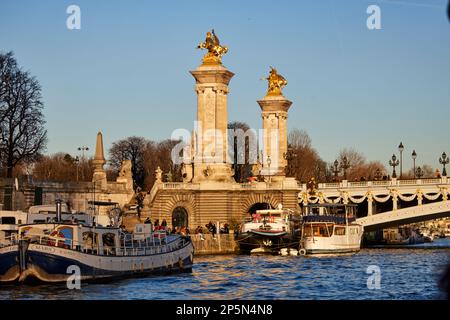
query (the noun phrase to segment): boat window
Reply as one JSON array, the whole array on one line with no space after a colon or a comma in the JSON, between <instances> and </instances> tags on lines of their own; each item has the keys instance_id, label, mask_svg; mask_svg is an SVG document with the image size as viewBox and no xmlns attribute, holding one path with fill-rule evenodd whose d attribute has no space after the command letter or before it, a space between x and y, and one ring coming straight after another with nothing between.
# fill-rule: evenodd
<instances>
[{"instance_id":1,"label":"boat window","mask_svg":"<svg viewBox=\"0 0 450 320\"><path fill-rule=\"evenodd\" d=\"M334 234L337 235L345 235L345 227L340 227L336 226L334 230Z\"/></svg>"},{"instance_id":2,"label":"boat window","mask_svg":"<svg viewBox=\"0 0 450 320\"><path fill-rule=\"evenodd\" d=\"M311 237L312 235L312 230L310 226L306 226L303 231L303 236L307 237Z\"/></svg>"},{"instance_id":3,"label":"boat window","mask_svg":"<svg viewBox=\"0 0 450 320\"><path fill-rule=\"evenodd\" d=\"M15 221L15 217L2 217L1 220L0 224L13 224L17 223Z\"/></svg>"},{"instance_id":4,"label":"boat window","mask_svg":"<svg viewBox=\"0 0 450 320\"><path fill-rule=\"evenodd\" d=\"M63 235L65 239L64 244L69 246L72 244L73 236L73 229L70 227L62 227L58 228L58 231L63 234Z\"/></svg>"},{"instance_id":5,"label":"boat window","mask_svg":"<svg viewBox=\"0 0 450 320\"><path fill-rule=\"evenodd\" d=\"M115 240L115 234L111 233L106 233L102 235L103 244L104 250L104 254L114 254Z\"/></svg>"},{"instance_id":6,"label":"boat window","mask_svg":"<svg viewBox=\"0 0 450 320\"><path fill-rule=\"evenodd\" d=\"M331 226L328 226L328 235L326 236L332 236L333 234L333 225L329 225Z\"/></svg>"},{"instance_id":7,"label":"boat window","mask_svg":"<svg viewBox=\"0 0 450 320\"><path fill-rule=\"evenodd\" d=\"M92 250L97 248L98 244L98 234L90 231L86 232L83 232L83 238L84 246L86 250Z\"/></svg>"},{"instance_id":8,"label":"boat window","mask_svg":"<svg viewBox=\"0 0 450 320\"><path fill-rule=\"evenodd\" d=\"M328 226L325 224L316 224L318 225L313 225L305 226L304 231L304 236L308 237L312 236L319 237L328 237L332 235L333 228L332 226Z\"/></svg>"},{"instance_id":9,"label":"boat window","mask_svg":"<svg viewBox=\"0 0 450 320\"><path fill-rule=\"evenodd\" d=\"M112 247L115 246L115 234L111 233L106 233L102 235L103 244L104 246L108 246Z\"/></svg>"}]
</instances>

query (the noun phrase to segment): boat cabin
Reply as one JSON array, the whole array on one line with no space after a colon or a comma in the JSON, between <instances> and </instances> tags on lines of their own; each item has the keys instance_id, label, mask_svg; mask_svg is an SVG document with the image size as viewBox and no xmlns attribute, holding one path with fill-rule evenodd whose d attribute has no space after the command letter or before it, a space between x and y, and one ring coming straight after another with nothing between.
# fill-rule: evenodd
<instances>
[{"instance_id":1,"label":"boat cabin","mask_svg":"<svg viewBox=\"0 0 450 320\"><path fill-rule=\"evenodd\" d=\"M21 224L26 222L27 218L27 213L19 211L0 211L0 247L9 245L16 239L17 231L17 225Z\"/></svg>"},{"instance_id":2,"label":"boat cabin","mask_svg":"<svg viewBox=\"0 0 450 320\"><path fill-rule=\"evenodd\" d=\"M361 233L359 225L352 227L352 223L356 221L356 213L357 205L351 204L343 205L345 204L311 204L303 207L302 216L303 225L302 232L302 237L323 237L340 236L344 236L348 234L354 235Z\"/></svg>"},{"instance_id":3,"label":"boat cabin","mask_svg":"<svg viewBox=\"0 0 450 320\"><path fill-rule=\"evenodd\" d=\"M137 224L133 233L128 233L117 227L110 227L88 226L81 224L59 223L48 223L46 224L33 224L21 225L18 230L20 239L28 239L32 243L63 248L90 254L101 255L144 255L146 248L160 246L166 244L166 237L154 236L150 225L146 224Z\"/></svg>"}]
</instances>

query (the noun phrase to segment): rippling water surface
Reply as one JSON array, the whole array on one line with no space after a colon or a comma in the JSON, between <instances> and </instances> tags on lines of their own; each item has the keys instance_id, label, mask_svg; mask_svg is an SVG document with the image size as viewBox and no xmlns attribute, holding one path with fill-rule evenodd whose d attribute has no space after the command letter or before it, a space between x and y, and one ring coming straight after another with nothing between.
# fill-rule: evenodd
<instances>
[{"instance_id":1,"label":"rippling water surface","mask_svg":"<svg viewBox=\"0 0 450 320\"><path fill-rule=\"evenodd\" d=\"M441 299L444 295L439 291L437 283L449 261L450 255L450 239L438 239L433 243L398 249L364 249L355 255L315 257L247 256L235 255L219 256L200 256L195 258L193 272L188 274L122 280L105 284L82 284L81 290L68 290L64 285L0 286L0 299L125 299L304 299ZM367 289L367 280L369 276L366 272L368 265L378 265L381 271L381 290L371 290Z\"/></svg>"}]
</instances>

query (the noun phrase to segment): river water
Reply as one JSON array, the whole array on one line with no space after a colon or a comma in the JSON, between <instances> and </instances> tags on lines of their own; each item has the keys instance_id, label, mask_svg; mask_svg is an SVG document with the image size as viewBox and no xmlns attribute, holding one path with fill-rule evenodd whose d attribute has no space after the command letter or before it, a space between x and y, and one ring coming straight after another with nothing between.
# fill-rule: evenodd
<instances>
[{"instance_id":1,"label":"river water","mask_svg":"<svg viewBox=\"0 0 450 320\"><path fill-rule=\"evenodd\" d=\"M201 256L195 257L193 272L188 274L129 279L103 284L82 284L81 290L69 290L63 285L9 285L0 287L0 300L13 299L105 299L109 300L116 299L203 299L361 299L441 299L445 297L436 284L450 260L450 238L436 240L432 243L412 246L399 249L387 248L363 249L357 254L341 256L307 257L255 256L231 255ZM367 274L368 266L379 266L379 288L368 289L368 277L370 285L376 284L373 274Z\"/></svg>"}]
</instances>

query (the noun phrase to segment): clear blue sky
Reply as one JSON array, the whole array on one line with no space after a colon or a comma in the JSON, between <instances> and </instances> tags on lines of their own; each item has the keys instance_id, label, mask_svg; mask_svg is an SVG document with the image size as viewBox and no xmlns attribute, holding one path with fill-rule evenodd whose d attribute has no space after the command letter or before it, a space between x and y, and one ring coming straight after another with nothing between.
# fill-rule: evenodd
<instances>
[{"instance_id":1,"label":"clear blue sky","mask_svg":"<svg viewBox=\"0 0 450 320\"><path fill-rule=\"evenodd\" d=\"M309 134L315 147L324 160L333 161L341 148L354 147L372 160L387 161L402 140L405 146L404 167L413 166L409 156L414 148L418 154L417 164L427 163L438 168L437 158L445 150L450 155L450 27L446 15L447 0L381 1L350 0L346 1L170 1L32 1L0 0L0 51L14 51L20 64L38 78L42 86L49 140L48 153L67 152L76 155L78 146L87 145L94 151L96 131L102 130L106 149L114 141L128 136L137 135L157 140L169 138L174 128L192 128L196 113L196 98L193 78L188 72L200 64L203 53L194 47L204 39L206 30L214 28L222 43L229 47L229 52L223 59L224 65L236 74L230 83L229 120L245 121L254 128L261 127L260 110L256 101L264 96L267 84L259 79L267 73L271 64L290 81L283 94L293 102L289 115L289 128L305 129ZM368 30L366 26L366 9L372 3L381 7L381 30ZM67 8L71 3L81 7L81 30L66 29Z\"/></svg>"}]
</instances>

